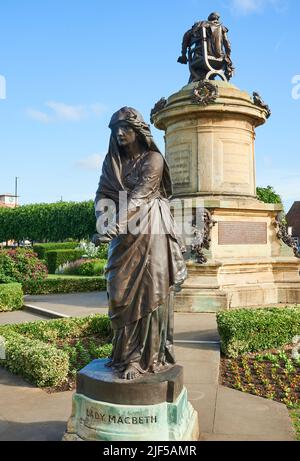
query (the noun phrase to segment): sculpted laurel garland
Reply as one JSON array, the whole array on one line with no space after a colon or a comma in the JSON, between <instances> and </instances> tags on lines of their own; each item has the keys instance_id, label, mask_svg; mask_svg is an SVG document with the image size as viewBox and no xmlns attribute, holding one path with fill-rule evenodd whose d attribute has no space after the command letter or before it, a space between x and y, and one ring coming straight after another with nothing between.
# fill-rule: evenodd
<instances>
[{"instance_id":1,"label":"sculpted laurel garland","mask_svg":"<svg viewBox=\"0 0 300 461\"><path fill-rule=\"evenodd\" d=\"M200 105L204 105L205 106L215 102L218 97L219 93L218 88L217 86L207 81L202 81L204 82L201 82L195 87L193 91L192 102Z\"/></svg>"}]
</instances>

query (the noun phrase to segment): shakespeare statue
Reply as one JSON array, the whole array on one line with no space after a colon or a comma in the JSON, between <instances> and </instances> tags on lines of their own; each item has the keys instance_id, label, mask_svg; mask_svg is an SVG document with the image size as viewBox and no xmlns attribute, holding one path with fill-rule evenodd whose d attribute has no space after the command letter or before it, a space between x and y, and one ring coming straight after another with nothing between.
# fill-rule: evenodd
<instances>
[{"instance_id":1,"label":"shakespeare statue","mask_svg":"<svg viewBox=\"0 0 300 461\"><path fill-rule=\"evenodd\" d=\"M168 165L154 142L149 128L138 111L132 108L124 107L114 114L110 122L111 134L108 154L105 159L95 200L98 236L99 242L109 242L109 254L106 272L109 312L114 334L112 355L108 364L122 379L133 380L146 373L156 373L172 367L175 363L173 348L173 307L174 287L183 283L186 277L186 268L182 253L185 249L175 231L175 225L169 206L169 199L173 193ZM109 212L110 207L114 209L114 213ZM113 214L112 223L110 218Z\"/></svg>"},{"instance_id":2,"label":"shakespeare statue","mask_svg":"<svg viewBox=\"0 0 300 461\"><path fill-rule=\"evenodd\" d=\"M220 21L220 15L217 13L213 13L209 16L207 21L202 21L195 23L193 27L185 33L182 45L182 53L177 62L183 64L189 64L191 74L189 83L199 81L208 80L212 80L217 76L221 77L224 81L229 81L232 77L234 73L234 69L231 57L231 45L227 36L228 30Z\"/></svg>"}]
</instances>

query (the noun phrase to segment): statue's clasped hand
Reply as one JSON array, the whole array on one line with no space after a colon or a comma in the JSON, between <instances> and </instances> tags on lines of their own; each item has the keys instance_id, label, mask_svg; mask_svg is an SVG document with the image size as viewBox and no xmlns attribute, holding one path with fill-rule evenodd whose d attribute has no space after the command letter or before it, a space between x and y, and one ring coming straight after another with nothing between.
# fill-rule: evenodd
<instances>
[{"instance_id":1,"label":"statue's clasped hand","mask_svg":"<svg viewBox=\"0 0 300 461\"><path fill-rule=\"evenodd\" d=\"M106 228L105 233L101 234L96 234L94 235L92 240L96 247L97 247L104 243L110 243L110 241L114 239L118 234L116 227L111 225Z\"/></svg>"}]
</instances>

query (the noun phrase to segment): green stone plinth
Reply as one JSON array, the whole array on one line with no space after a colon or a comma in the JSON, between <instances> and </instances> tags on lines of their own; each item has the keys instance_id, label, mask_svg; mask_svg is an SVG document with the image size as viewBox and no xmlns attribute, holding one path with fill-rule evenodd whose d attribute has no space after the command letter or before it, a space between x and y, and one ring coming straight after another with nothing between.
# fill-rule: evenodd
<instances>
[{"instance_id":1,"label":"green stone plinth","mask_svg":"<svg viewBox=\"0 0 300 461\"><path fill-rule=\"evenodd\" d=\"M64 437L64 441L195 441L199 439L199 435L198 416L196 412L188 401L186 388L183 388L181 393L174 403L166 402L153 405L123 405L113 404L106 402L95 401L81 394L75 394L73 398L73 406L72 415L68 423L67 431Z\"/></svg>"}]
</instances>

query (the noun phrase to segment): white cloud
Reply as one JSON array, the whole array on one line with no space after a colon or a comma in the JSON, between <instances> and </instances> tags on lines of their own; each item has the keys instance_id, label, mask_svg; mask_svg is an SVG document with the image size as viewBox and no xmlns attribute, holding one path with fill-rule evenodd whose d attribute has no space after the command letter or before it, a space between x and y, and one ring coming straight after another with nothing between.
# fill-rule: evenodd
<instances>
[{"instance_id":1,"label":"white cloud","mask_svg":"<svg viewBox=\"0 0 300 461\"><path fill-rule=\"evenodd\" d=\"M87 112L84 106L80 105L76 106L72 105L66 105L68 104L52 101L46 102L46 106L52 109L54 118L59 120L68 121L79 121L87 117Z\"/></svg>"},{"instance_id":2,"label":"white cloud","mask_svg":"<svg viewBox=\"0 0 300 461\"><path fill-rule=\"evenodd\" d=\"M42 123L52 123L61 121L68 122L78 122L92 116L100 117L106 110L105 106L100 103L95 103L88 105L71 105L61 102L53 101L49 101L44 104L48 109L48 111L42 111L31 108L27 109L26 113L29 117Z\"/></svg>"},{"instance_id":3,"label":"white cloud","mask_svg":"<svg viewBox=\"0 0 300 461\"><path fill-rule=\"evenodd\" d=\"M86 170L98 171L101 167L105 156L105 154L97 154L97 153L86 157L78 161L76 164L79 168Z\"/></svg>"},{"instance_id":4,"label":"white cloud","mask_svg":"<svg viewBox=\"0 0 300 461\"><path fill-rule=\"evenodd\" d=\"M33 109L27 109L27 111L26 111L28 116L33 119L46 124L51 122L51 117L47 114L43 112Z\"/></svg>"},{"instance_id":5,"label":"white cloud","mask_svg":"<svg viewBox=\"0 0 300 461\"><path fill-rule=\"evenodd\" d=\"M241 14L245 15L262 11L267 7L273 7L277 10L281 11L286 5L286 0L231 0L231 6L233 13L237 14Z\"/></svg>"}]
</instances>

